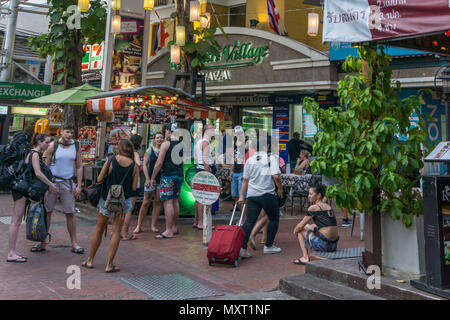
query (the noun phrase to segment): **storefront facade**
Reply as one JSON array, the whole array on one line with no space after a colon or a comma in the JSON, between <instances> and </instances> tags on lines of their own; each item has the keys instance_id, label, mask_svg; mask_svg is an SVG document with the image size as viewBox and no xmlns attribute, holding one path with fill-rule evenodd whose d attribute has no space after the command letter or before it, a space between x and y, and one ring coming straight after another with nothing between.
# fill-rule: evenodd
<instances>
[{"instance_id":1,"label":"storefront facade","mask_svg":"<svg viewBox=\"0 0 450 320\"><path fill-rule=\"evenodd\" d=\"M203 72L206 78L206 89L209 105L219 108L226 113L225 121L220 125L220 129L240 125L247 129L263 129L272 134L274 128L279 130L280 151L285 150L285 145L293 132L298 131L305 136L303 110L301 104L304 96L332 96L337 84L337 74L335 66L331 64L327 55L306 45L286 37L282 37L265 31L249 28L228 27L224 29L228 36L227 40L219 31L215 38L222 47L221 56L212 57ZM162 50L149 60L146 85L152 85L161 84L172 85L177 71L170 69L167 50ZM282 154L287 160L287 151Z\"/></svg>"}]
</instances>

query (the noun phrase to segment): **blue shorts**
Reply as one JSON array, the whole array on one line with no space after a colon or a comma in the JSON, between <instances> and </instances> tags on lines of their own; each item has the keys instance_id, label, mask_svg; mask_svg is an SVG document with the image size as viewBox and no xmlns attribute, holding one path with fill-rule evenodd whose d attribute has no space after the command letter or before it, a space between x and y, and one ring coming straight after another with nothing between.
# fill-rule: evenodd
<instances>
[{"instance_id":1,"label":"blue shorts","mask_svg":"<svg viewBox=\"0 0 450 320\"><path fill-rule=\"evenodd\" d=\"M183 177L181 176L162 176L160 185L161 187L161 200L169 200L179 198L180 193L183 181Z\"/></svg>"},{"instance_id":2,"label":"blue shorts","mask_svg":"<svg viewBox=\"0 0 450 320\"><path fill-rule=\"evenodd\" d=\"M111 212L106 209L105 206L105 201L101 196L97 207L100 211L102 215L107 216L109 216ZM125 207L123 211L123 213L127 213L127 212L131 211L132 207L132 203L131 198L127 198L126 200L125 198Z\"/></svg>"},{"instance_id":3,"label":"blue shorts","mask_svg":"<svg viewBox=\"0 0 450 320\"><path fill-rule=\"evenodd\" d=\"M233 173L232 177L231 188L231 194L232 198L239 198L240 196L241 189L242 185L243 172L239 172L241 173ZM244 198L247 198L247 191L244 196Z\"/></svg>"},{"instance_id":4,"label":"blue shorts","mask_svg":"<svg viewBox=\"0 0 450 320\"><path fill-rule=\"evenodd\" d=\"M306 236L305 243L305 248L308 248L308 239L310 234L312 235L311 236L309 240L310 246L314 251L328 252L332 252L337 250L337 245L338 241L332 242L327 241L315 235L312 231L308 231ZM322 235L322 237L326 239L326 237Z\"/></svg>"}]
</instances>

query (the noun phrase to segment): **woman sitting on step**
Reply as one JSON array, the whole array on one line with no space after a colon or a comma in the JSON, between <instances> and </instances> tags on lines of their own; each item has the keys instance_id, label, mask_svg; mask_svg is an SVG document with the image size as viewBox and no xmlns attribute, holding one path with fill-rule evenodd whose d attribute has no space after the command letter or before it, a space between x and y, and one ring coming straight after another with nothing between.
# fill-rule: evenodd
<instances>
[{"instance_id":1,"label":"woman sitting on step","mask_svg":"<svg viewBox=\"0 0 450 320\"><path fill-rule=\"evenodd\" d=\"M302 252L302 256L294 261L295 264L305 265L309 261L308 248L308 243L312 250L318 251L329 252L336 251L337 247L337 243L339 239L336 218L332 209L328 204L323 201L326 191L326 187L322 185L309 188L308 199L312 205L308 209L307 214L299 224L294 228L294 235L298 238Z\"/></svg>"}]
</instances>

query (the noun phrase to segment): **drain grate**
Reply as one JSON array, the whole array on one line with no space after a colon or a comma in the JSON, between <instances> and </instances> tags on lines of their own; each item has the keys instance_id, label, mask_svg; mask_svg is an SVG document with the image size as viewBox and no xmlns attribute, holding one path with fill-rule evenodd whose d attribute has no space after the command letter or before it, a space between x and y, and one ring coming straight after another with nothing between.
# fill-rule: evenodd
<instances>
[{"instance_id":1,"label":"drain grate","mask_svg":"<svg viewBox=\"0 0 450 320\"><path fill-rule=\"evenodd\" d=\"M165 274L163 275L143 276L128 278L119 278L120 280L145 293L155 300L181 300L220 296L225 294L223 293L207 287L198 282L179 274Z\"/></svg>"},{"instance_id":2,"label":"drain grate","mask_svg":"<svg viewBox=\"0 0 450 320\"><path fill-rule=\"evenodd\" d=\"M0 222L4 224L9 225L11 224L12 216L7 216L5 217L0 217ZM22 220L21 224L25 224L25 221Z\"/></svg>"},{"instance_id":3,"label":"drain grate","mask_svg":"<svg viewBox=\"0 0 450 320\"><path fill-rule=\"evenodd\" d=\"M358 257L362 256L362 251L364 251L364 247L360 247L358 248L349 248L339 249L334 252L320 252L316 251L314 255L329 259L340 259Z\"/></svg>"}]
</instances>

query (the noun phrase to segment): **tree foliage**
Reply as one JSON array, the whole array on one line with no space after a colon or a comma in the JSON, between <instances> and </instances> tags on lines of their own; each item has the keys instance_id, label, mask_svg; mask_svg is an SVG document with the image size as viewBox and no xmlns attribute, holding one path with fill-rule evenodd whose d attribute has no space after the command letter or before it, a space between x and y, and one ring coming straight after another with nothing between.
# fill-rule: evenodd
<instances>
[{"instance_id":1,"label":"tree foliage","mask_svg":"<svg viewBox=\"0 0 450 320\"><path fill-rule=\"evenodd\" d=\"M334 177L341 182L341 186L333 185L328 187L327 196L336 199L337 206L350 210L354 209L371 214L378 212L389 214L394 221L400 219L406 227L411 226L414 216L422 214L422 198L419 191L414 188L420 178L417 173L423 166L422 157L431 146L427 139L426 123L421 111L422 91L416 96L400 99L398 94L401 90L399 81L394 88L391 84L392 69L390 67L391 57L384 53L383 47L378 54L376 48L362 46L357 50L361 58L348 57L343 65L345 71L353 72L338 83L337 91L341 107L337 107L326 110L320 109L317 102L310 98L305 98L304 105L308 113L313 114L316 125L320 128L312 151L318 157L311 164L312 168L328 177ZM414 113L418 115L419 121L418 126L412 128L409 117Z\"/></svg>"},{"instance_id":2,"label":"tree foliage","mask_svg":"<svg viewBox=\"0 0 450 320\"><path fill-rule=\"evenodd\" d=\"M101 43L105 38L105 33L107 14L105 1L90 1L90 7L88 12L81 15L80 24L80 28L72 27L67 26L74 23L73 16L76 11L70 11L70 6L77 6L78 0L46 0L50 7L47 14L49 18L49 24L48 33L29 38L29 46L34 50L39 52L41 56L53 56L56 67L55 74L57 74L56 82L64 81L66 89L72 87L81 85L81 61L85 53L83 49L83 45L88 44Z\"/></svg>"}]
</instances>

